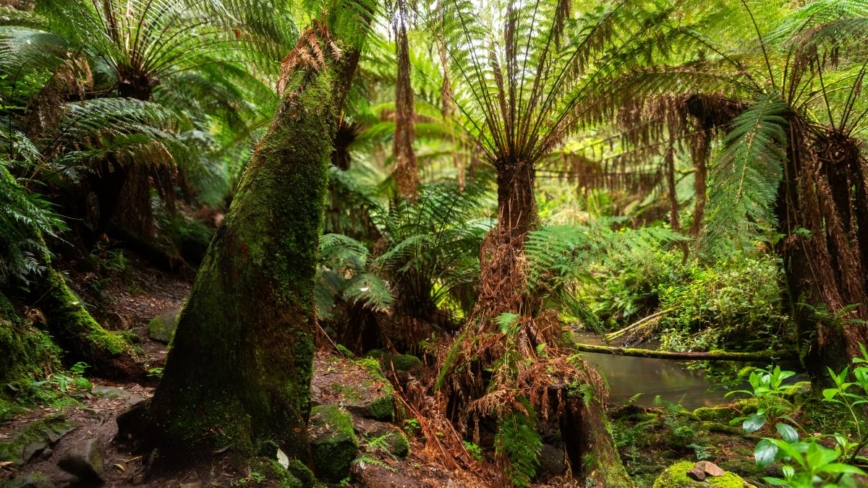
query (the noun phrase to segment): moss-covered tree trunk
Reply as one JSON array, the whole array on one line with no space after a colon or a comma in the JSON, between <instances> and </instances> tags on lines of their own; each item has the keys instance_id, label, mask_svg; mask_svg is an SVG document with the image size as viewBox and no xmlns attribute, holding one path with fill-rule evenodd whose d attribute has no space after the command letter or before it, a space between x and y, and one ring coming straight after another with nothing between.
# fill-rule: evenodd
<instances>
[{"instance_id":1,"label":"moss-covered tree trunk","mask_svg":"<svg viewBox=\"0 0 868 488\"><path fill-rule=\"evenodd\" d=\"M130 346L121 336L106 330L97 322L84 307L82 301L71 291L64 278L59 272L49 267L43 276L34 287L31 296L36 297L31 304L42 312L48 329L64 352L63 356L66 363L81 361L87 363L91 368L89 372L106 378L142 381L146 380L146 372L141 364L137 363L131 355Z\"/></svg>"},{"instance_id":2,"label":"moss-covered tree trunk","mask_svg":"<svg viewBox=\"0 0 868 488\"><path fill-rule=\"evenodd\" d=\"M205 454L227 447L243 455L254 454L267 440L278 444L291 458L309 459L306 425L310 407L309 387L314 349L314 325L313 286L329 164L338 113L359 57L347 49L338 61L331 60L319 70L300 65L289 78L280 108L254 155L225 220L209 248L191 294L179 318L179 324L161 382L147 412L147 419L156 424L158 444L166 451ZM325 28L321 24L302 36L306 43L321 38ZM300 43L296 50L310 47Z\"/></svg>"}]
</instances>

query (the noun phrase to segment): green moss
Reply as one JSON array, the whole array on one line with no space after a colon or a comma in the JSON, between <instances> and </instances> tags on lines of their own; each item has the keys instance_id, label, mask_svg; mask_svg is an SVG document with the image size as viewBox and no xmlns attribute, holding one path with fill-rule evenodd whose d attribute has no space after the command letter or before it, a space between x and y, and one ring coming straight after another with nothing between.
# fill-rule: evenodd
<instances>
[{"instance_id":1,"label":"green moss","mask_svg":"<svg viewBox=\"0 0 868 488\"><path fill-rule=\"evenodd\" d=\"M48 289L45 295L47 306L43 308L49 326L68 351L90 363L95 367L101 367L91 358L99 358L103 360L129 352L129 344L120 336L103 329L84 308L80 300L67 285L62 275L55 270L49 269L46 278L46 285Z\"/></svg>"},{"instance_id":2,"label":"green moss","mask_svg":"<svg viewBox=\"0 0 868 488\"><path fill-rule=\"evenodd\" d=\"M717 407L701 407L694 410L694 415L702 421L717 422L725 423L737 416L729 406L719 406Z\"/></svg>"},{"instance_id":3,"label":"green moss","mask_svg":"<svg viewBox=\"0 0 868 488\"><path fill-rule=\"evenodd\" d=\"M351 359L355 358L355 357L354 353L347 348L341 344L337 344L337 350L345 357L349 359Z\"/></svg>"},{"instance_id":4,"label":"green moss","mask_svg":"<svg viewBox=\"0 0 868 488\"><path fill-rule=\"evenodd\" d=\"M742 478L734 473L728 472L722 476L716 477L709 477L703 482L695 481L687 476L687 472L693 468L696 463L688 461L684 461L675 464L666 469L654 482L653 488L756 488L754 485L750 485Z\"/></svg>"},{"instance_id":5,"label":"green moss","mask_svg":"<svg viewBox=\"0 0 868 488\"><path fill-rule=\"evenodd\" d=\"M17 315L14 308L4 295L0 292L0 385L9 385L29 395L30 386L34 380L42 377L45 371L59 370L60 366L58 358L62 352L54 343L49 336L42 331L32 327L21 317ZM0 419L7 418L22 410L14 401L2 398L3 393L9 390L4 386L0 392ZM44 399L52 402L57 395Z\"/></svg>"},{"instance_id":6,"label":"green moss","mask_svg":"<svg viewBox=\"0 0 868 488\"><path fill-rule=\"evenodd\" d=\"M75 424L60 416L56 416L40 421L31 423L14 434L8 441L0 442L0 462L8 461L20 466L28 461L33 454L51 445L61 437L75 428Z\"/></svg>"},{"instance_id":7,"label":"green moss","mask_svg":"<svg viewBox=\"0 0 868 488\"><path fill-rule=\"evenodd\" d=\"M391 385L387 388L383 388L388 390L385 395L380 397L368 405L366 409L365 416L372 419L393 422L395 411Z\"/></svg>"},{"instance_id":8,"label":"green moss","mask_svg":"<svg viewBox=\"0 0 868 488\"><path fill-rule=\"evenodd\" d=\"M389 434L389 440L390 453L400 458L406 457L410 451L410 446L408 438L401 431L396 429Z\"/></svg>"},{"instance_id":9,"label":"green moss","mask_svg":"<svg viewBox=\"0 0 868 488\"><path fill-rule=\"evenodd\" d=\"M335 405L321 405L313 408L311 412L310 429L312 433L311 446L312 458L317 471L321 479L331 482L339 482L349 474L350 465L358 453L358 442L354 432L350 415Z\"/></svg>"},{"instance_id":10,"label":"green moss","mask_svg":"<svg viewBox=\"0 0 868 488\"><path fill-rule=\"evenodd\" d=\"M312 488L316 481L315 477L312 471L303 463L299 460L295 459L290 461L289 465L287 469L295 478L299 480L301 484L301 488Z\"/></svg>"},{"instance_id":11,"label":"green moss","mask_svg":"<svg viewBox=\"0 0 868 488\"><path fill-rule=\"evenodd\" d=\"M416 356L404 354L386 354L381 357L381 362L384 369L389 370L394 366L394 370L402 372L413 372L421 370L423 366L422 361Z\"/></svg>"}]
</instances>

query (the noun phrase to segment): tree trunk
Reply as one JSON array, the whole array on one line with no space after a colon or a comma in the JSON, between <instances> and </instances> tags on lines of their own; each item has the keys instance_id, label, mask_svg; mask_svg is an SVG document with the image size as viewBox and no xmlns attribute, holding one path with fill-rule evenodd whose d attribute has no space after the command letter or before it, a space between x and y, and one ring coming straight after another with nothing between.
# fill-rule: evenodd
<instances>
[{"instance_id":1,"label":"tree trunk","mask_svg":"<svg viewBox=\"0 0 868 488\"><path fill-rule=\"evenodd\" d=\"M542 300L528 289L526 260L524 246L527 235L538 222L534 191L534 171L532 162L508 160L495 162L497 172L499 224L486 238L481 251L481 293L461 333L442 361L441 372L434 389L443 388L448 399L447 412L462 431L467 432L470 420L490 415L492 403L508 410L510 403L527 399L543 418L558 418L561 427L575 478L595 481L595 486L615 488L634 486L627 475L606 423L604 404L607 395L605 384L594 369L584 361L565 359L576 351L559 349L560 322L555 311L542 311ZM515 314L515 318L507 328L498 318L505 313ZM546 395L546 391L560 401L537 401ZM537 351L549 351L541 356Z\"/></svg>"},{"instance_id":2,"label":"tree trunk","mask_svg":"<svg viewBox=\"0 0 868 488\"><path fill-rule=\"evenodd\" d=\"M315 322L313 287L330 158L337 117L358 62L358 52L348 48L337 63L330 60L324 70L298 68L289 79L282 103L268 131L255 152L227 216L211 244L179 322L172 349L162 379L146 415L157 425L158 437L153 440L164 450L182 454L188 460L191 453L206 455L226 447L246 457L259 451L267 440L274 442L288 455L308 462L309 450L306 428L309 411ZM311 28L322 43L323 25ZM321 51L334 52L327 45Z\"/></svg>"},{"instance_id":3,"label":"tree trunk","mask_svg":"<svg viewBox=\"0 0 868 488\"><path fill-rule=\"evenodd\" d=\"M864 250L868 243L868 208L866 204L866 162L860 155L857 143L845 136L831 132L812 138L801 120L795 118L791 121L784 181L779 190L777 208L780 230L786 236L779 246L783 256L792 311L798 329L802 361L814 384L820 386L829 381L827 367L837 372L849 365L852 357L860 355L859 345L868 343L868 290L868 264L864 257Z\"/></svg>"},{"instance_id":4,"label":"tree trunk","mask_svg":"<svg viewBox=\"0 0 868 488\"><path fill-rule=\"evenodd\" d=\"M791 351L730 352L726 351L684 352L616 347L576 343L575 348L580 351L592 353L612 355L684 361L689 360L720 361L742 361L746 362L779 360L784 359L795 359L796 354Z\"/></svg>"},{"instance_id":5,"label":"tree trunk","mask_svg":"<svg viewBox=\"0 0 868 488\"><path fill-rule=\"evenodd\" d=\"M677 196L677 191L675 179L674 146L674 141L670 140L669 147L665 155L666 169L666 177L668 189L668 195L670 207L670 226L675 232L680 232L679 211L679 206Z\"/></svg>"},{"instance_id":6,"label":"tree trunk","mask_svg":"<svg viewBox=\"0 0 868 488\"><path fill-rule=\"evenodd\" d=\"M414 121L415 123L414 97L410 74L411 70L407 32L408 16L406 0L398 0L393 22L396 38L397 73L395 101L395 130L393 144L393 155L395 168L393 174L397 187L399 195L409 201L415 201L418 196L419 179L416 156L413 149L415 134Z\"/></svg>"},{"instance_id":7,"label":"tree trunk","mask_svg":"<svg viewBox=\"0 0 868 488\"><path fill-rule=\"evenodd\" d=\"M90 372L106 378L133 381L144 381L147 376L143 366L135 362L130 353L130 346L123 338L102 328L85 309L80 299L71 291L62 275L49 266L44 277L38 281L30 295L36 298L31 305L40 308L45 318L46 326L58 343L65 351L64 362L69 365L79 361L85 362L91 367Z\"/></svg>"}]
</instances>

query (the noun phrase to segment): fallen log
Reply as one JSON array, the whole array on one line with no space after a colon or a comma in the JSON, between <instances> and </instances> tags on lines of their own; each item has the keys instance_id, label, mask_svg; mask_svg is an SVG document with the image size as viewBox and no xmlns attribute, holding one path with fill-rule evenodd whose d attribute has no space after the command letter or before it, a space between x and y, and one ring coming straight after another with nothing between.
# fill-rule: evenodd
<instances>
[{"instance_id":1,"label":"fallen log","mask_svg":"<svg viewBox=\"0 0 868 488\"><path fill-rule=\"evenodd\" d=\"M785 360L798 359L796 351L770 351L748 352L729 352L720 350L705 352L680 352L633 348L627 348L585 344L576 343L575 348L581 352L637 357L673 360L694 360L717 361L767 362L774 360Z\"/></svg>"}]
</instances>

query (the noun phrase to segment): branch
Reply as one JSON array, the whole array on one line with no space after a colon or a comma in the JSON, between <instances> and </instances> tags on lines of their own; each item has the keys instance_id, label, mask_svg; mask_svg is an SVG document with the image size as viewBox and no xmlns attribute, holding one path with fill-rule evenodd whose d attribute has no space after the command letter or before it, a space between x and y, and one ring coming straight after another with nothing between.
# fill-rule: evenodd
<instances>
[{"instance_id":1,"label":"branch","mask_svg":"<svg viewBox=\"0 0 868 488\"><path fill-rule=\"evenodd\" d=\"M582 352L637 357L651 358L671 360L696 360L719 361L740 361L744 362L761 361L768 361L784 359L799 359L795 351L771 351L749 352L729 352L720 350L707 352L679 352L643 349L614 347L584 344L575 344L575 348Z\"/></svg>"}]
</instances>

